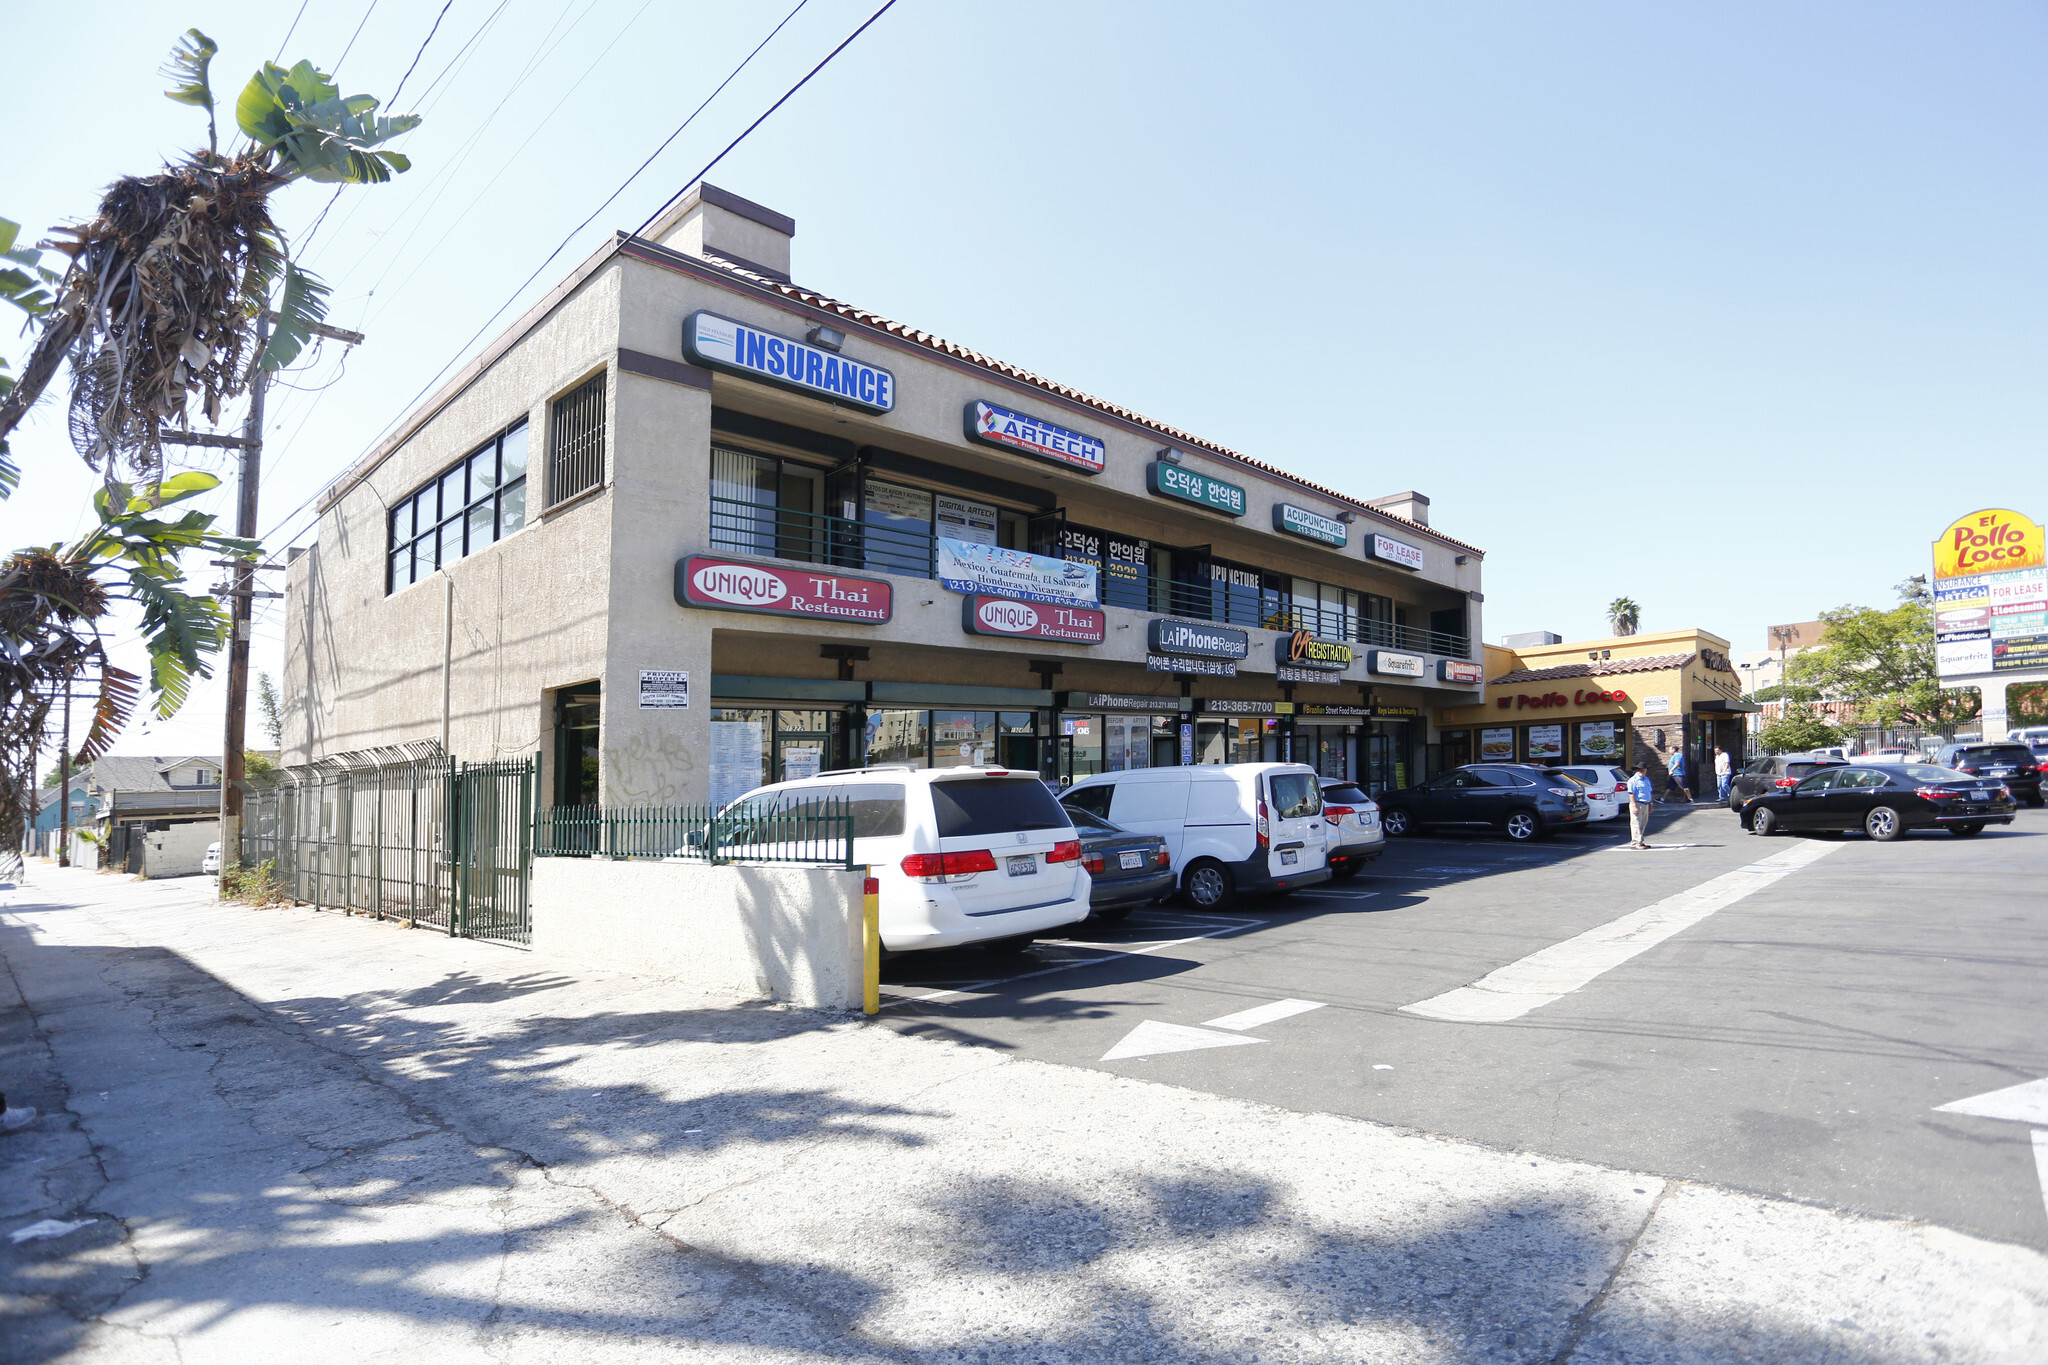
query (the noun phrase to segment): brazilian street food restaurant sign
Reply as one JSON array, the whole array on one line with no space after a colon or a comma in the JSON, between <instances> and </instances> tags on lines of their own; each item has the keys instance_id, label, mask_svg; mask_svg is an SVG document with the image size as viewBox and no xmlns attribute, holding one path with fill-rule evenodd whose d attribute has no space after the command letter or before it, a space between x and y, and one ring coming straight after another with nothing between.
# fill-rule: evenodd
<instances>
[{"instance_id":1,"label":"brazilian street food restaurant sign","mask_svg":"<svg viewBox=\"0 0 2048 1365\"><path fill-rule=\"evenodd\" d=\"M892 588L890 582L831 573L769 567L708 556L691 556L677 562L674 583L674 599L683 606L874 624L888 623L892 614Z\"/></svg>"},{"instance_id":2,"label":"brazilian street food restaurant sign","mask_svg":"<svg viewBox=\"0 0 2048 1365\"><path fill-rule=\"evenodd\" d=\"M1351 646L1343 642L1316 637L1306 630L1298 630L1289 635L1280 651L1282 662L1290 667L1327 672L1341 672L1353 662L1354 655Z\"/></svg>"},{"instance_id":3,"label":"brazilian street food restaurant sign","mask_svg":"<svg viewBox=\"0 0 2048 1365\"><path fill-rule=\"evenodd\" d=\"M700 365L876 413L893 410L896 388L894 373L706 311L697 311L684 320L682 345L685 356Z\"/></svg>"},{"instance_id":4,"label":"brazilian street food restaurant sign","mask_svg":"<svg viewBox=\"0 0 2048 1365\"><path fill-rule=\"evenodd\" d=\"M1234 517L1245 516L1248 504L1247 492L1243 487L1201 474L1160 458L1147 467L1147 487L1153 494Z\"/></svg>"},{"instance_id":5,"label":"brazilian street food restaurant sign","mask_svg":"<svg viewBox=\"0 0 2048 1365\"><path fill-rule=\"evenodd\" d=\"M971 441L1018 453L1092 475L1102 473L1106 466L1106 446L1100 439L1064 428L1037 418L983 401L970 402L965 408L965 435Z\"/></svg>"},{"instance_id":6,"label":"brazilian street food restaurant sign","mask_svg":"<svg viewBox=\"0 0 2048 1365\"><path fill-rule=\"evenodd\" d=\"M1274 531L1342 549L1348 542L1348 526L1341 521L1292 504L1274 504L1272 511Z\"/></svg>"}]
</instances>

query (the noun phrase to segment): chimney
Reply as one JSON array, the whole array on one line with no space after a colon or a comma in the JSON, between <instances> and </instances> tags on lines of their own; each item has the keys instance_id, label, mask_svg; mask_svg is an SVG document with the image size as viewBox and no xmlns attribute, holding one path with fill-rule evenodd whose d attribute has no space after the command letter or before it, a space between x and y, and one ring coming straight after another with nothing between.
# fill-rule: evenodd
<instances>
[{"instance_id":1,"label":"chimney","mask_svg":"<svg viewBox=\"0 0 2048 1365\"><path fill-rule=\"evenodd\" d=\"M1412 490L1368 501L1366 505L1425 526L1429 525L1429 514L1430 498Z\"/></svg>"},{"instance_id":2,"label":"chimney","mask_svg":"<svg viewBox=\"0 0 2048 1365\"><path fill-rule=\"evenodd\" d=\"M791 245L795 228L793 219L708 183L699 182L656 220L644 237L686 255L717 258L784 283L790 281Z\"/></svg>"}]
</instances>

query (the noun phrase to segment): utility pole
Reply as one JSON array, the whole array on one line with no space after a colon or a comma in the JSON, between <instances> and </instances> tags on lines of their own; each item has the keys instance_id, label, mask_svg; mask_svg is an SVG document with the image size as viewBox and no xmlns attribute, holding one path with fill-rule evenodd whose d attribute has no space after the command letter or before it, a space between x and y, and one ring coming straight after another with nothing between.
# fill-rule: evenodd
<instances>
[{"instance_id":1,"label":"utility pole","mask_svg":"<svg viewBox=\"0 0 2048 1365\"><path fill-rule=\"evenodd\" d=\"M62 735L62 747L59 760L59 774L60 836L57 862L59 867L69 867L70 801L69 783L70 777L71 743L70 729L72 672L67 669L64 682L64 693Z\"/></svg>"},{"instance_id":2,"label":"utility pole","mask_svg":"<svg viewBox=\"0 0 2048 1365\"><path fill-rule=\"evenodd\" d=\"M222 870L239 865L243 803L240 782L246 777L245 752L248 677L255 564L246 558L233 564L230 595L231 634L228 663L228 687L221 770L220 832ZM240 449L236 536L252 540L258 536L258 509L267 373L259 362L269 343L273 315L266 310L258 314L254 355L258 358L250 386L250 403L241 438L185 433L164 433L164 443ZM315 335L353 345L363 342L362 334L316 323L308 328Z\"/></svg>"}]
</instances>

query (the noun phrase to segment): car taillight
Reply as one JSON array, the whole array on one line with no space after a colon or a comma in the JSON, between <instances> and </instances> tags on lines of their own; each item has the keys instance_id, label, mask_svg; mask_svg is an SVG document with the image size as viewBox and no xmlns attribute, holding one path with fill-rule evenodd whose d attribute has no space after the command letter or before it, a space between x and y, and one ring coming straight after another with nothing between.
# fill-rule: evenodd
<instances>
[{"instance_id":1,"label":"car taillight","mask_svg":"<svg viewBox=\"0 0 2048 1365\"><path fill-rule=\"evenodd\" d=\"M1081 857L1081 843L1077 840L1059 841L1045 857L1048 864L1079 861ZM989 866L993 869L993 861Z\"/></svg>"},{"instance_id":2,"label":"car taillight","mask_svg":"<svg viewBox=\"0 0 2048 1365\"><path fill-rule=\"evenodd\" d=\"M1577 788L1561 787L1550 787L1546 789L1552 793L1568 798L1577 794Z\"/></svg>"},{"instance_id":3,"label":"car taillight","mask_svg":"<svg viewBox=\"0 0 2048 1365\"><path fill-rule=\"evenodd\" d=\"M1929 800L1944 800L1957 799L1963 796L1962 792L1955 790L1937 787L1922 786L1915 789L1916 795Z\"/></svg>"},{"instance_id":4,"label":"car taillight","mask_svg":"<svg viewBox=\"0 0 2048 1365\"><path fill-rule=\"evenodd\" d=\"M1170 866L1171 860L1171 853L1167 847L1162 846L1158 851L1156 857L1156 865L1160 867Z\"/></svg>"},{"instance_id":5,"label":"car taillight","mask_svg":"<svg viewBox=\"0 0 2048 1365\"><path fill-rule=\"evenodd\" d=\"M1979 770L1977 768L1964 765L1958 765L1959 770L1967 774L1973 775L1977 775Z\"/></svg>"},{"instance_id":6,"label":"car taillight","mask_svg":"<svg viewBox=\"0 0 2048 1365\"><path fill-rule=\"evenodd\" d=\"M1784 777L1776 780L1774 786L1780 789L1788 789L1797 786L1798 779L1794 777Z\"/></svg>"},{"instance_id":7,"label":"car taillight","mask_svg":"<svg viewBox=\"0 0 2048 1365\"><path fill-rule=\"evenodd\" d=\"M1261 850L1270 847L1270 829L1267 802L1262 798L1257 801L1255 828L1257 845Z\"/></svg>"},{"instance_id":8,"label":"car taillight","mask_svg":"<svg viewBox=\"0 0 2048 1365\"><path fill-rule=\"evenodd\" d=\"M970 875L981 872L995 870L996 864L992 851L983 849L932 854L909 854L902 860L901 867L906 876L925 879ZM1077 851L1079 846L1077 841L1072 845Z\"/></svg>"},{"instance_id":9,"label":"car taillight","mask_svg":"<svg viewBox=\"0 0 2048 1365\"><path fill-rule=\"evenodd\" d=\"M1355 814L1354 808L1349 806L1335 805L1325 805L1324 814L1334 822Z\"/></svg>"},{"instance_id":10,"label":"car taillight","mask_svg":"<svg viewBox=\"0 0 2048 1365\"><path fill-rule=\"evenodd\" d=\"M1085 857L1082 861L1082 868L1091 874L1099 874L1103 872L1105 867L1105 860L1101 855Z\"/></svg>"},{"instance_id":11,"label":"car taillight","mask_svg":"<svg viewBox=\"0 0 2048 1365\"><path fill-rule=\"evenodd\" d=\"M1625 793L1628 785L1624 782L1617 782L1614 786L1613 791L1617 794Z\"/></svg>"}]
</instances>

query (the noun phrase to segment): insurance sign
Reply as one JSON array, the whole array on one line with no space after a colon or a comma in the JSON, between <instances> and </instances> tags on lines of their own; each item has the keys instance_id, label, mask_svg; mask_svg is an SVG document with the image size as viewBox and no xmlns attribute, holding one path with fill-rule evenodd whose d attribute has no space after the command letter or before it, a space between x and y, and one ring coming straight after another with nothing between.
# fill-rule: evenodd
<instances>
[{"instance_id":1,"label":"insurance sign","mask_svg":"<svg viewBox=\"0 0 2048 1365\"><path fill-rule=\"evenodd\" d=\"M887 581L840 574L763 566L708 556L691 556L676 562L674 600L684 606L876 624L889 622L892 612L892 587Z\"/></svg>"},{"instance_id":2,"label":"insurance sign","mask_svg":"<svg viewBox=\"0 0 2048 1365\"><path fill-rule=\"evenodd\" d=\"M896 388L893 372L705 311L691 314L684 322L682 347L686 357L698 364L876 413L892 411Z\"/></svg>"},{"instance_id":3,"label":"insurance sign","mask_svg":"<svg viewBox=\"0 0 2048 1365\"><path fill-rule=\"evenodd\" d=\"M965 433L969 440L1007 450L1091 474L1101 474L1106 466L1106 447L1101 440L991 403L975 400L965 408Z\"/></svg>"}]
</instances>

